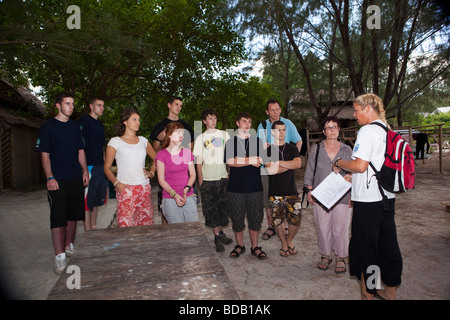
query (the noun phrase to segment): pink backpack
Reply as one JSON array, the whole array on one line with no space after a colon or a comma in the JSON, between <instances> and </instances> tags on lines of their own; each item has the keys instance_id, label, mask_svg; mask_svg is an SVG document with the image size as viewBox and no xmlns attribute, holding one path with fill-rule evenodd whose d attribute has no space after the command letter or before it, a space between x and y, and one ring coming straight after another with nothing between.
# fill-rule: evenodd
<instances>
[{"instance_id":1,"label":"pink backpack","mask_svg":"<svg viewBox=\"0 0 450 320\"><path fill-rule=\"evenodd\" d=\"M390 130L385 126L378 122L374 122L372 123L381 127L386 131L386 143L385 160L379 172L376 170L372 163L370 164L375 173L376 177L378 181L378 185L387 191L398 194L407 192L415 188L415 165L413 152L409 144L404 140L400 134L394 131ZM380 191L384 198L384 194L380 187Z\"/></svg>"}]
</instances>

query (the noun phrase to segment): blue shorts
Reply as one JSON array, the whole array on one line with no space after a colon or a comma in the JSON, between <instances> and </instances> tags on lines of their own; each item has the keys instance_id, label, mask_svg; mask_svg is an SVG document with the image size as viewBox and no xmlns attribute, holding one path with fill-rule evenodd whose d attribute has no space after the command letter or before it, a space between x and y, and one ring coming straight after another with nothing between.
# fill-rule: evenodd
<instances>
[{"instance_id":1,"label":"blue shorts","mask_svg":"<svg viewBox=\"0 0 450 320\"><path fill-rule=\"evenodd\" d=\"M89 170L90 176L89 184L85 191L86 201L86 210L93 211L94 207L102 206L106 200L106 193L107 181L106 177L104 173L104 169L103 165L99 165L95 166L89 166Z\"/></svg>"}]
</instances>

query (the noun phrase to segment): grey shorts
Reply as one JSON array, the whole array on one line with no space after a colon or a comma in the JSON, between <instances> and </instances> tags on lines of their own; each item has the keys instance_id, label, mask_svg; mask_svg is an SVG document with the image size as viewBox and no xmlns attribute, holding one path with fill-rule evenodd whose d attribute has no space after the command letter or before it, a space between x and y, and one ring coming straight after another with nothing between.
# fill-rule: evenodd
<instances>
[{"instance_id":1,"label":"grey shorts","mask_svg":"<svg viewBox=\"0 0 450 320\"><path fill-rule=\"evenodd\" d=\"M162 209L164 213L164 216L169 224L173 223L196 222L198 221L197 201L197 197L193 196L188 196L186 202L184 206L180 207L176 204L175 200L171 198L162 198Z\"/></svg>"},{"instance_id":2,"label":"grey shorts","mask_svg":"<svg viewBox=\"0 0 450 320\"><path fill-rule=\"evenodd\" d=\"M248 193L238 193L228 192L228 197L229 215L231 219L232 223L232 227L235 232L239 232L244 230L245 226L245 217L247 217L248 227L251 230L256 231L260 230L264 215L263 208L262 200L263 196L263 192L261 190L260 192Z\"/></svg>"}]
</instances>

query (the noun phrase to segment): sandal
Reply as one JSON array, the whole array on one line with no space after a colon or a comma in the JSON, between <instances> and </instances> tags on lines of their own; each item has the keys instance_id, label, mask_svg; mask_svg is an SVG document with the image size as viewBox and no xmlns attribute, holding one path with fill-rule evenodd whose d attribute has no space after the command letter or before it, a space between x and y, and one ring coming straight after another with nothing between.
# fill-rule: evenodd
<instances>
[{"instance_id":1,"label":"sandal","mask_svg":"<svg viewBox=\"0 0 450 320\"><path fill-rule=\"evenodd\" d=\"M298 251L295 247L295 246L292 248L288 246L288 250L290 255L295 255L299 252Z\"/></svg>"},{"instance_id":2,"label":"sandal","mask_svg":"<svg viewBox=\"0 0 450 320\"><path fill-rule=\"evenodd\" d=\"M347 269L346 268L346 263L344 259L345 258L336 258L336 262L335 271L336 274L345 273ZM342 269L340 270L338 272L338 269ZM339 266L338 263L341 263Z\"/></svg>"},{"instance_id":3,"label":"sandal","mask_svg":"<svg viewBox=\"0 0 450 320\"><path fill-rule=\"evenodd\" d=\"M288 257L290 255L289 253L289 249L287 250L280 249L280 256L284 257Z\"/></svg>"},{"instance_id":4,"label":"sandal","mask_svg":"<svg viewBox=\"0 0 450 320\"><path fill-rule=\"evenodd\" d=\"M232 258L238 258L240 255L245 253L246 251L246 250L245 246L236 245L234 249L232 251L229 256ZM241 250L238 253L237 249Z\"/></svg>"},{"instance_id":5,"label":"sandal","mask_svg":"<svg viewBox=\"0 0 450 320\"><path fill-rule=\"evenodd\" d=\"M319 261L318 266L319 269L325 271L329 269L330 263L331 265L332 259L331 260L330 256L323 256L325 255L321 256L321 261ZM324 267L321 267L322 266Z\"/></svg>"},{"instance_id":6,"label":"sandal","mask_svg":"<svg viewBox=\"0 0 450 320\"><path fill-rule=\"evenodd\" d=\"M263 233L262 238L264 240L269 240L272 236L276 235L276 230L274 228L270 227ZM269 230L272 233L268 233Z\"/></svg>"},{"instance_id":7,"label":"sandal","mask_svg":"<svg viewBox=\"0 0 450 320\"><path fill-rule=\"evenodd\" d=\"M262 260L267 259L267 254L263 251L262 251L261 247L254 247L256 248L251 248L251 254L252 256L256 256L259 260ZM256 251L260 251L259 252L257 255Z\"/></svg>"}]
</instances>

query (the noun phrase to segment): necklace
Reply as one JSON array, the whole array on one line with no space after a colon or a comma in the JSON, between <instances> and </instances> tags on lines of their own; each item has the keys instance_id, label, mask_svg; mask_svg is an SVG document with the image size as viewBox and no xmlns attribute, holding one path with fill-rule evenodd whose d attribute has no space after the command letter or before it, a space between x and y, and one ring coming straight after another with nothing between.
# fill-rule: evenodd
<instances>
[{"instance_id":1,"label":"necklace","mask_svg":"<svg viewBox=\"0 0 450 320\"><path fill-rule=\"evenodd\" d=\"M279 154L281 154L282 161L284 161L284 152L286 144L287 143L283 144L283 148L284 149L280 150L277 145L273 144L273 145L279 152Z\"/></svg>"},{"instance_id":2,"label":"necklace","mask_svg":"<svg viewBox=\"0 0 450 320\"><path fill-rule=\"evenodd\" d=\"M245 147L241 140L242 139L238 137L238 141L239 141L244 151L245 157L249 156L247 155L249 140L249 138L246 138L244 144L245 142Z\"/></svg>"}]
</instances>

